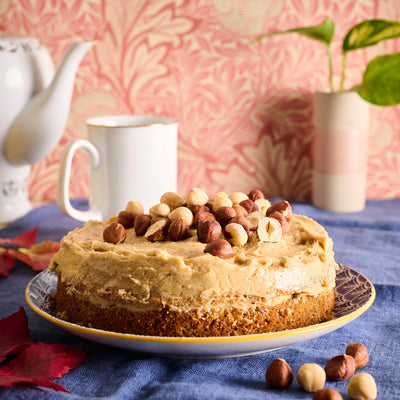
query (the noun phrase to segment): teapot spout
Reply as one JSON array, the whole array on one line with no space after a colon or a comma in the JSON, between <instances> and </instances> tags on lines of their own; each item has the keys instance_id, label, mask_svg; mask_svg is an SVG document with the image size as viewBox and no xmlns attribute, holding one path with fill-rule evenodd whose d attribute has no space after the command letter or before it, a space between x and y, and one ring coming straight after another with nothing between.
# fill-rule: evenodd
<instances>
[{"instance_id":1,"label":"teapot spout","mask_svg":"<svg viewBox=\"0 0 400 400\"><path fill-rule=\"evenodd\" d=\"M70 44L56 71L52 81L48 87L34 96L22 110L13 122L8 132L5 145L5 156L12 165L24 165L34 163L42 159L54 149L63 133L67 122L73 90L75 77L78 67L83 57L92 46L94 42L90 41L81 41Z\"/></svg>"}]
</instances>

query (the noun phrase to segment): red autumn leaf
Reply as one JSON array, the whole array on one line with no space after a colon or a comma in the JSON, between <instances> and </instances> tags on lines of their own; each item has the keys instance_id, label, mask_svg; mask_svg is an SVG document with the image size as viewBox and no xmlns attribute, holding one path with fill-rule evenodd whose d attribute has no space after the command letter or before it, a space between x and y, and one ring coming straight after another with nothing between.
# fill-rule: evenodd
<instances>
[{"instance_id":1,"label":"red autumn leaf","mask_svg":"<svg viewBox=\"0 0 400 400\"><path fill-rule=\"evenodd\" d=\"M16 383L29 383L57 390L69 392L63 386L52 381L53 378L59 378L73 368L79 365L85 358L86 352L77 349L71 348L63 344L47 344L39 342L29 346L15 359L11 361L6 365L0 368L0 386L4 386L9 387Z\"/></svg>"},{"instance_id":2,"label":"red autumn leaf","mask_svg":"<svg viewBox=\"0 0 400 400\"><path fill-rule=\"evenodd\" d=\"M46 241L38 243L32 246L28 249L10 249L9 252L13 257L19 260L32 267L33 270L37 271L41 271L48 268L50 261L54 254L58 251L60 246L59 242L51 241Z\"/></svg>"},{"instance_id":3,"label":"red autumn leaf","mask_svg":"<svg viewBox=\"0 0 400 400\"><path fill-rule=\"evenodd\" d=\"M0 252L0 277L7 277L10 273L13 267L14 267L15 261L6 250L5 252Z\"/></svg>"},{"instance_id":4,"label":"red autumn leaf","mask_svg":"<svg viewBox=\"0 0 400 400\"><path fill-rule=\"evenodd\" d=\"M14 238L15 239L0 238L0 246L4 244L13 244L19 247L25 247L27 248L31 246L35 243L38 227L34 228L19 235Z\"/></svg>"},{"instance_id":5,"label":"red autumn leaf","mask_svg":"<svg viewBox=\"0 0 400 400\"><path fill-rule=\"evenodd\" d=\"M0 319L0 362L4 360L7 355L19 353L20 352L33 343L33 339L31 338L28 326L28 322L26 313L23 307L20 307L17 312L7 317Z\"/></svg>"}]
</instances>

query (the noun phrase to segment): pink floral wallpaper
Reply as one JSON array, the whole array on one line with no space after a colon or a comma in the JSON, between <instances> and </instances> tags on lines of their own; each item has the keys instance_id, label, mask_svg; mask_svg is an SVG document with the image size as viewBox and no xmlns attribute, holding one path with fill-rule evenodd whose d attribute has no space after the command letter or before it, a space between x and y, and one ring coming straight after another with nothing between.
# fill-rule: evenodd
<instances>
[{"instance_id":1,"label":"pink floral wallpaper","mask_svg":"<svg viewBox=\"0 0 400 400\"><path fill-rule=\"evenodd\" d=\"M400 2L396 0L280 0L1 0L0 5L0 31L4 33L35 36L47 47L56 65L71 41L78 39L94 39L98 42L86 55L78 70L68 124L60 142L48 157L33 165L30 181L30 196L33 201L51 201L55 199L59 160L63 147L71 138L86 137L85 119L98 115L131 113L165 115L179 119L179 190L184 194L193 186L204 187L210 194L220 190L233 191L261 187L268 195L300 200L309 199L311 194L311 148L314 132L312 120L314 90L328 90L328 79L326 51L323 45L295 34L275 36L251 45L250 39L261 33L319 24L327 15L335 21L336 29L333 44L335 84L339 82L341 61L341 41L349 28L362 20L374 18L400 20ZM368 198L400 197L400 106L383 108L372 106L368 164ZM358 83L368 60L383 53L400 51L400 40L392 40L348 55L347 86ZM88 193L87 158L80 153L74 161L72 197L86 197Z\"/></svg>"}]
</instances>

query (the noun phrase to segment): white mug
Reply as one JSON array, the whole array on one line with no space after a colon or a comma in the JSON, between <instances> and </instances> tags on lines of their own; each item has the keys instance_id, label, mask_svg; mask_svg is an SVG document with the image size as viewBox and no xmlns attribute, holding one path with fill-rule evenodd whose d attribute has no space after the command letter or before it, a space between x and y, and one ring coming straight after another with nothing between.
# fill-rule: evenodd
<instances>
[{"instance_id":1,"label":"white mug","mask_svg":"<svg viewBox=\"0 0 400 400\"><path fill-rule=\"evenodd\" d=\"M169 191L176 191L177 183L177 144L178 122L170 118L154 116L121 115L119 116L106 116L92 118L86 121L88 129L88 140L80 139L74 140L68 143L64 150L61 158L57 191L57 203L61 211L72 218L82 221L93 219L104 220L124 210L129 201L140 201L144 207L145 211L153 205L159 203L162 194ZM69 192L71 166L74 153L79 149L84 149L89 155L89 211L79 210L73 207L70 201Z\"/></svg>"}]
</instances>

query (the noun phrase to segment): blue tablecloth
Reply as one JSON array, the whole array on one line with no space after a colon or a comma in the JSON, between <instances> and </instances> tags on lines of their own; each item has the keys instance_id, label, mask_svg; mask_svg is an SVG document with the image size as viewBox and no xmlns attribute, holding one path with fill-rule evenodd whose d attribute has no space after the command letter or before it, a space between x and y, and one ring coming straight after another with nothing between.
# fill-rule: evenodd
<instances>
[{"instance_id":1,"label":"blue tablecloth","mask_svg":"<svg viewBox=\"0 0 400 400\"><path fill-rule=\"evenodd\" d=\"M69 390L70 394L37 387L26 387L0 388L0 398L11 399L164 399L308 399L312 399L312 394L304 392L295 381L290 388L282 391L272 390L266 385L264 376L268 364L276 357L287 359L295 374L302 363L315 362L323 366L331 357L343 353L348 343L355 341L363 342L370 351L370 363L362 370L373 375L377 383L379 399L400 399L400 199L380 201L369 201L365 210L359 213L339 214L318 210L307 204L293 204L295 213L311 216L323 225L333 239L336 260L355 269L369 278L376 287L376 301L364 314L345 326L327 335L269 353L243 357L205 360L165 358L132 352L90 342L67 333L31 311L24 298L25 287L35 274L28 266L18 263L8 278L0 278L0 318L15 313L22 304L28 315L29 327L34 340L49 343L64 343L88 352L84 362L57 381ZM63 215L53 203L36 209L0 231L0 237L12 237L39 225L37 241L48 240L58 240L70 230L82 224ZM347 400L346 381L334 383L328 382L326 386L338 390ZM75 205L84 206L86 201L77 201Z\"/></svg>"}]
</instances>

